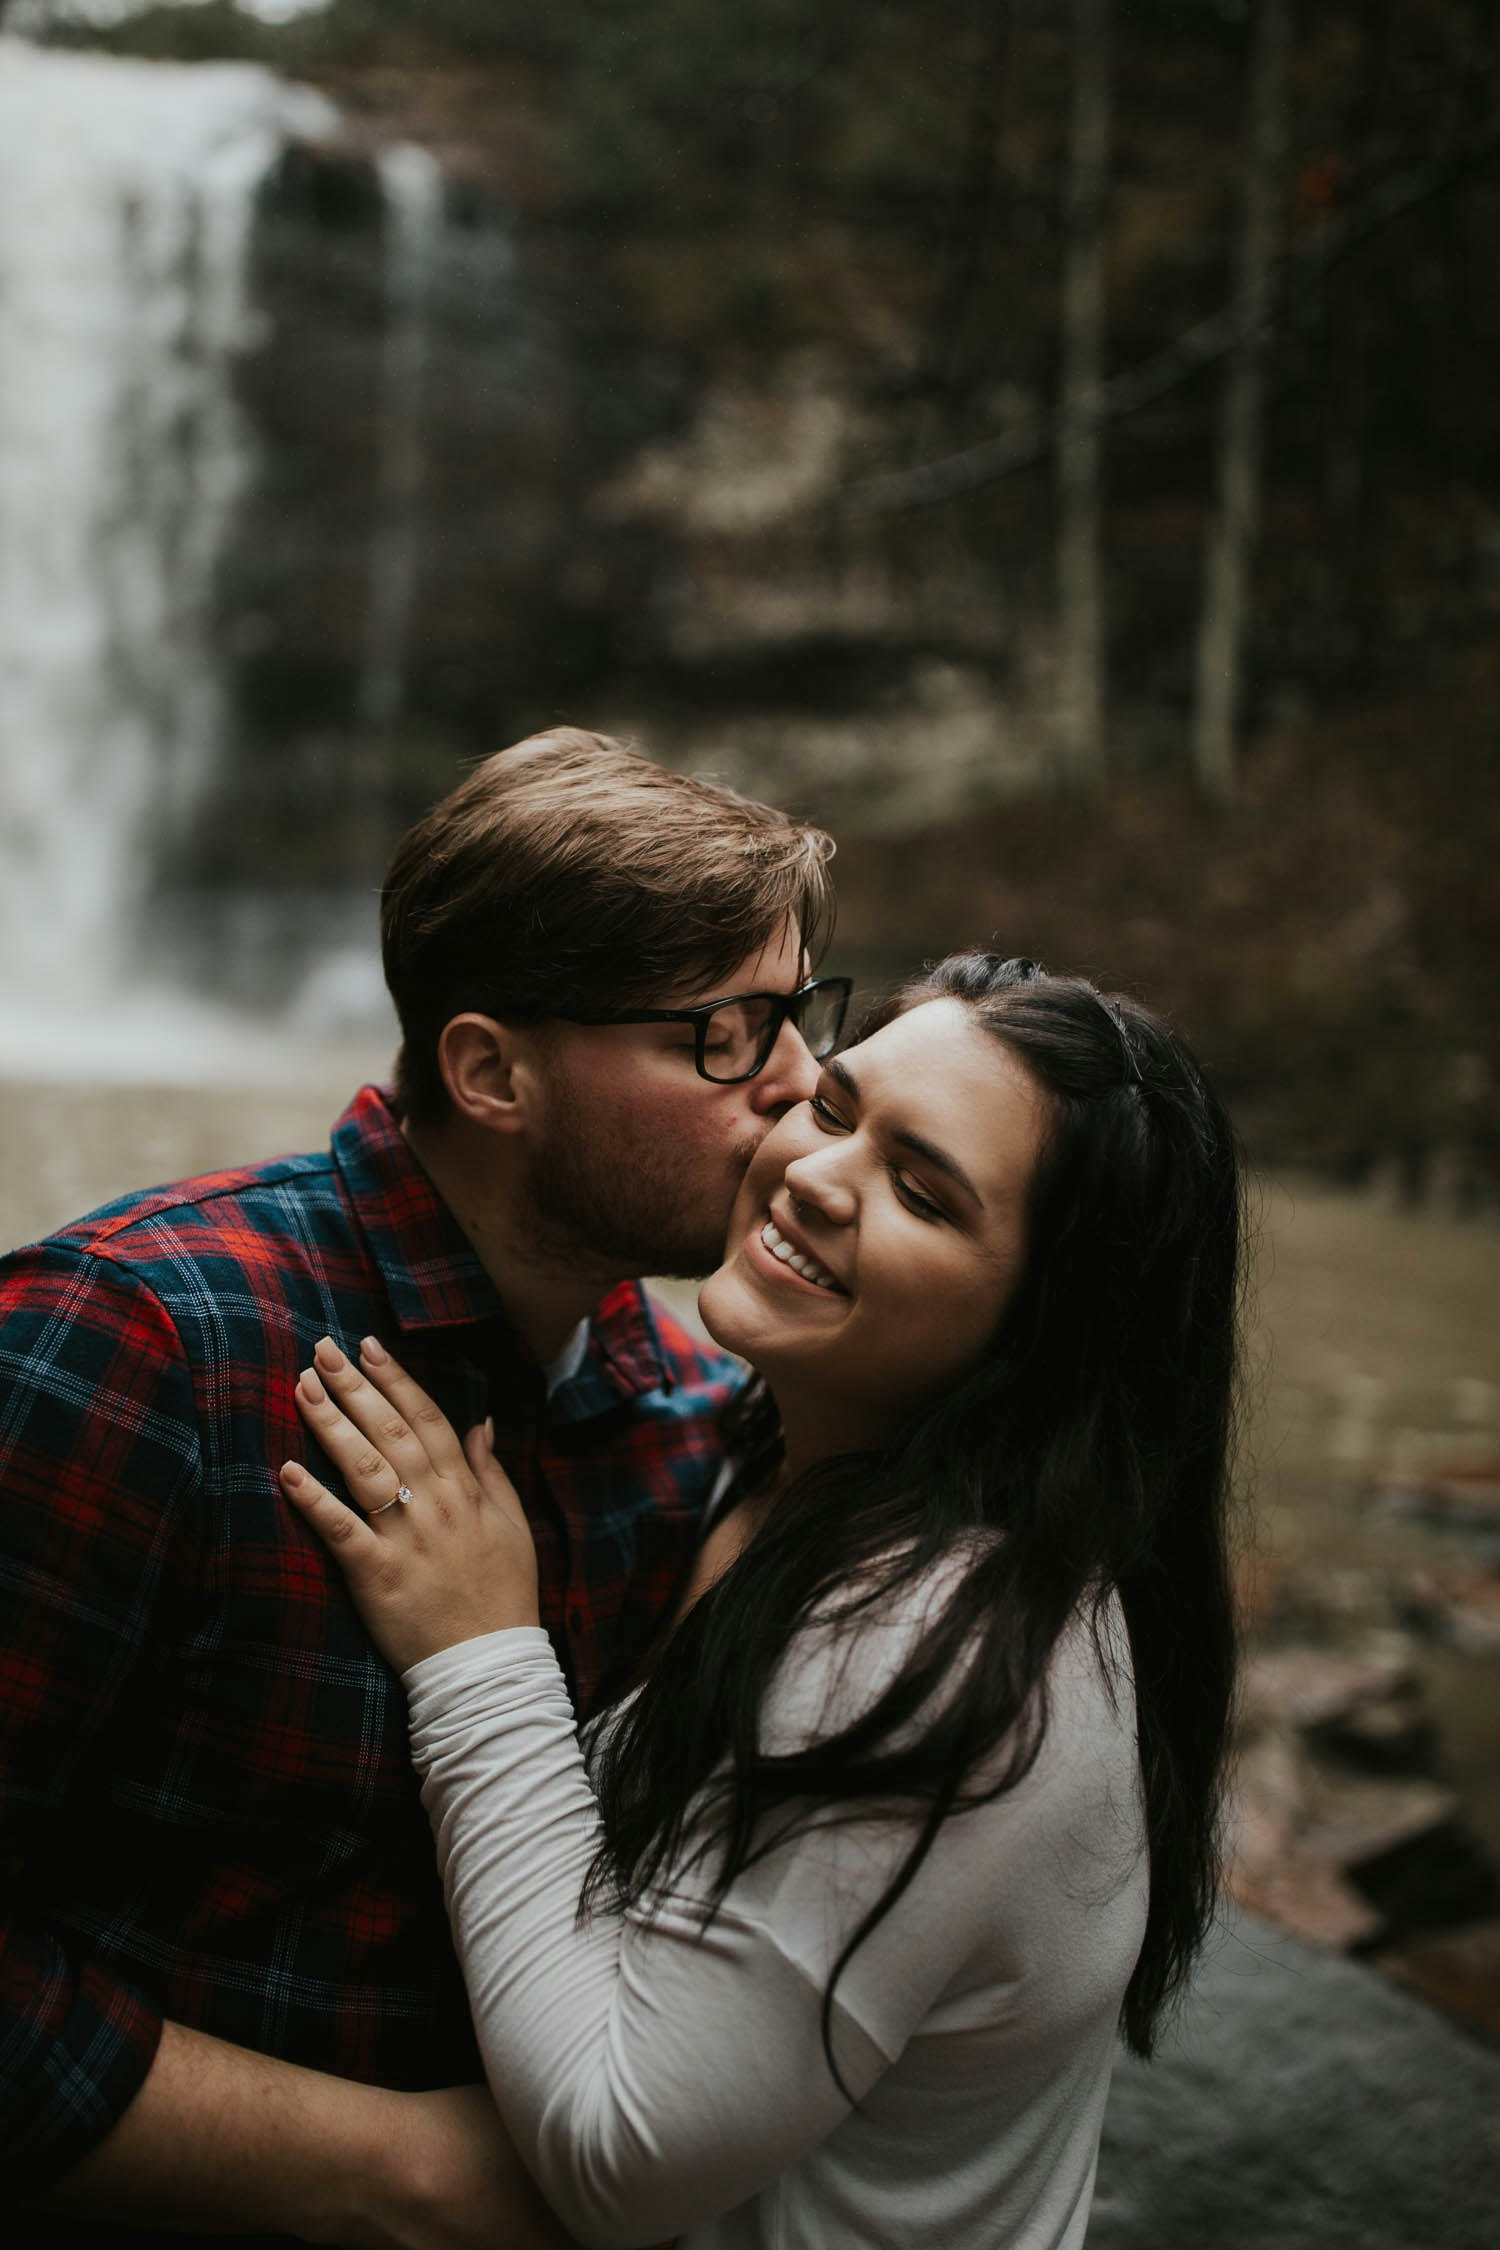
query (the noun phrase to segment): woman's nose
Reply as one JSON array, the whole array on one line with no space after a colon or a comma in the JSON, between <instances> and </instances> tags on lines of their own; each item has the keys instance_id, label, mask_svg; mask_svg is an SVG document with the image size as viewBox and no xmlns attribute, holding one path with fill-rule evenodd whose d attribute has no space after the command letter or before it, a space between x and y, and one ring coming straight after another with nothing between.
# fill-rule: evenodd
<instances>
[{"instance_id":1,"label":"woman's nose","mask_svg":"<svg viewBox=\"0 0 1500 2250\"><path fill-rule=\"evenodd\" d=\"M832 1225L848 1225L855 1217L856 1197L846 1172L844 1145L834 1144L807 1153L789 1162L784 1169L784 1182L794 1202L807 1207Z\"/></svg>"}]
</instances>

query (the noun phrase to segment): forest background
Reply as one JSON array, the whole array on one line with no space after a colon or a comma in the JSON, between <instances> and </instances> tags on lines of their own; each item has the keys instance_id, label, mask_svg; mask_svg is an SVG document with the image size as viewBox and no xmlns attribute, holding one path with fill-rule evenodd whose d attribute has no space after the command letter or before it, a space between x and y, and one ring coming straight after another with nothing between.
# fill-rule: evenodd
<instances>
[{"instance_id":1,"label":"forest background","mask_svg":"<svg viewBox=\"0 0 1500 2250\"><path fill-rule=\"evenodd\" d=\"M334 96L347 126L342 150L284 168L263 233L260 286L284 337L314 295L330 310L302 353L264 352L243 379L271 467L250 507L268 527L295 482L319 530L246 538L221 590L241 741L169 876L184 896L265 879L265 837L295 769L305 817L274 857L289 889L364 865L468 758L561 716L630 730L656 755L717 771L823 817L839 833L843 950L871 978L958 943L990 941L1139 990L1185 1025L1218 1071L1259 1156L1473 1208L1500 1198L1497 733L1500 722L1500 292L1495 291L1500 24L1485 0L1073 0L617 0L605 11L579 0L346 0L276 23L219 1L130 12L117 26L14 0L8 13L54 40L172 59L254 58ZM368 537L377 380L349 340L378 323L381 207L368 152L414 140L440 159L451 245L432 285L420 568L405 622L399 701L358 708L364 604L351 554ZM503 230L549 379L522 414L494 415L480 243Z\"/></svg>"}]
</instances>

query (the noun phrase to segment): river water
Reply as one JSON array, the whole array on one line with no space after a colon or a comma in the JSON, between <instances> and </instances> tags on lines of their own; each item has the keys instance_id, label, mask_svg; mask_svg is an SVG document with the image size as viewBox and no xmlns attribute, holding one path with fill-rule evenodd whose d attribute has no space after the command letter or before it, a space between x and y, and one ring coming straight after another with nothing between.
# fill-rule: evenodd
<instances>
[{"instance_id":1,"label":"river water","mask_svg":"<svg viewBox=\"0 0 1500 2250\"><path fill-rule=\"evenodd\" d=\"M1267 1183L1262 1196L1246 1468L1258 1557L1271 1582L1304 1573L1402 1586L1425 1580L1487 1588L1500 1570L1500 1519L1458 1509L1445 1518L1414 1504L1425 1488L1500 1490L1500 1226L1330 1192L1311 1183ZM1471 1636L1426 1643L1421 1654L1422 1683L1441 1738L1443 1764L1474 1827L1500 1863L1500 1610L1489 1606Z\"/></svg>"}]
</instances>

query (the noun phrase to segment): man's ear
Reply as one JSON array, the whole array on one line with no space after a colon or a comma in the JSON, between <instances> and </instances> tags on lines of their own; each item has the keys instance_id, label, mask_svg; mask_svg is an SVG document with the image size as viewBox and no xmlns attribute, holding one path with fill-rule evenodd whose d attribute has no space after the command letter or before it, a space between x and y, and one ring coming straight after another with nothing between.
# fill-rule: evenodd
<instances>
[{"instance_id":1,"label":"man's ear","mask_svg":"<svg viewBox=\"0 0 1500 2250\"><path fill-rule=\"evenodd\" d=\"M540 1091L534 1034L479 1013L463 1013L449 1020L438 1040L438 1063L449 1099L458 1115L488 1131L503 1133L525 1132L537 1117Z\"/></svg>"}]
</instances>

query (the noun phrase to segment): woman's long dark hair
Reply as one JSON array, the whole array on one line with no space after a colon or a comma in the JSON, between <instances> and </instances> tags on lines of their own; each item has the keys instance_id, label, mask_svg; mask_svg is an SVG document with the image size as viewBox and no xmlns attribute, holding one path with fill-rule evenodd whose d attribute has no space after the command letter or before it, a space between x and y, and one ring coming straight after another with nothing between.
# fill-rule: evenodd
<instances>
[{"instance_id":1,"label":"woman's long dark hair","mask_svg":"<svg viewBox=\"0 0 1500 2250\"><path fill-rule=\"evenodd\" d=\"M706 1854L715 1904L744 1865L829 1808L915 1807L912 1850L835 1965L823 2003L827 2047L833 1986L850 1956L909 1884L945 1817L1015 1786L1033 1764L1047 1723L1046 1672L1056 1641L1077 1611L1118 1594L1130 1640L1150 1870L1146 1933L1121 2011L1127 2043L1146 2056L1211 1918L1216 1887L1218 1794L1235 1668L1227 1537L1243 1225L1238 1149L1228 1118L1182 1040L1135 1002L1023 961L976 953L950 958L888 1001L865 1032L930 999L956 999L1023 1063L1046 1094L1049 1121L1030 1193L1023 1272L988 1351L884 1450L820 1462L779 1496L761 1532L669 1638L647 1683L604 1744L595 1776L607 1839L584 1896L638 1900L683 1859ZM853 1613L926 1576L941 1556L959 1565L903 1668L848 1726L790 1754L767 1754L760 1722L768 1686L792 1638L816 1618ZM740 1429L741 1451L774 1454L774 1414L757 1388Z\"/></svg>"}]
</instances>

